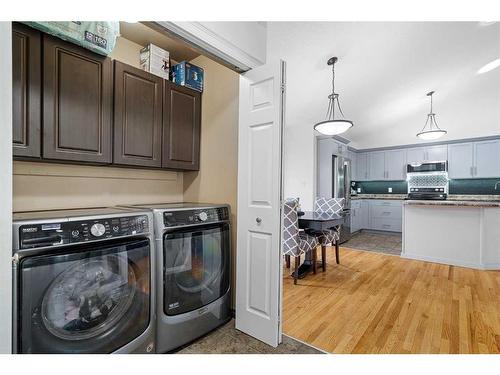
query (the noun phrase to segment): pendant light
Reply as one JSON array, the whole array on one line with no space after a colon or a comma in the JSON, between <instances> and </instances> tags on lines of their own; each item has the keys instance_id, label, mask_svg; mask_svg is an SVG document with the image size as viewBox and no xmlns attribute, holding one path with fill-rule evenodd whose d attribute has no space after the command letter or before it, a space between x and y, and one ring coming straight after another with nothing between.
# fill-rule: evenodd
<instances>
[{"instance_id":1,"label":"pendant light","mask_svg":"<svg viewBox=\"0 0 500 375\"><path fill-rule=\"evenodd\" d=\"M339 94L335 93L335 86L334 84L335 74L334 70L335 64L338 60L338 57L333 57L328 60L327 64L332 66L332 93L328 96L329 100L328 108L327 110L326 119L314 125L314 129L319 132L326 135L335 135L343 133L349 129L353 126L353 122L349 120L343 119L335 119L335 106L336 104L340 113L344 118L344 115L340 106L339 98Z\"/></svg>"},{"instance_id":2,"label":"pendant light","mask_svg":"<svg viewBox=\"0 0 500 375\"><path fill-rule=\"evenodd\" d=\"M433 95L436 91L432 91L426 94L430 97L430 113L427 115L427 119L425 124L421 131L417 135L420 139L427 140L434 140L440 138L448 132L439 128L436 121L435 117L435 113L433 113Z\"/></svg>"}]
</instances>

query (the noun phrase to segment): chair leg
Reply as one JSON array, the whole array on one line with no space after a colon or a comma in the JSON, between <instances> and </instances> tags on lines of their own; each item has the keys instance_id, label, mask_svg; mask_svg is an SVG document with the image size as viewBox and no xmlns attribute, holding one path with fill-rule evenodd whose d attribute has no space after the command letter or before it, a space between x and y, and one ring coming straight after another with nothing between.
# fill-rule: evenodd
<instances>
[{"instance_id":1,"label":"chair leg","mask_svg":"<svg viewBox=\"0 0 500 375\"><path fill-rule=\"evenodd\" d=\"M296 256L295 259L295 264L294 279L294 283L296 286L297 282L298 276L298 271L300 263L300 256Z\"/></svg>"},{"instance_id":2,"label":"chair leg","mask_svg":"<svg viewBox=\"0 0 500 375\"><path fill-rule=\"evenodd\" d=\"M337 240L335 243L335 247L336 263L339 264L340 264L339 253L339 244Z\"/></svg>"},{"instance_id":3,"label":"chair leg","mask_svg":"<svg viewBox=\"0 0 500 375\"><path fill-rule=\"evenodd\" d=\"M326 245L321 245L322 257L322 269L324 273L326 269Z\"/></svg>"},{"instance_id":4,"label":"chair leg","mask_svg":"<svg viewBox=\"0 0 500 375\"><path fill-rule=\"evenodd\" d=\"M315 247L311 250L312 252L313 270L313 274L316 274L317 272L317 248Z\"/></svg>"},{"instance_id":5,"label":"chair leg","mask_svg":"<svg viewBox=\"0 0 500 375\"><path fill-rule=\"evenodd\" d=\"M290 266L290 255L285 255L286 268L288 268L289 270Z\"/></svg>"}]
</instances>

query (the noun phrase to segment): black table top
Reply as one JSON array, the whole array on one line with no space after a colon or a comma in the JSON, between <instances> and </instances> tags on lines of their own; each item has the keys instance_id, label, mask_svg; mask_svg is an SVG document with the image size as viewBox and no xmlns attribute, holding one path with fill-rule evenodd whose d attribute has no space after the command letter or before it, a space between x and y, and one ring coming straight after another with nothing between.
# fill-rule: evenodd
<instances>
[{"instance_id":1,"label":"black table top","mask_svg":"<svg viewBox=\"0 0 500 375\"><path fill-rule=\"evenodd\" d=\"M300 228L304 229L325 230L343 224L345 219L345 214L341 212L336 214L328 213L322 213L311 211L304 211L304 215L298 217L298 219Z\"/></svg>"}]
</instances>

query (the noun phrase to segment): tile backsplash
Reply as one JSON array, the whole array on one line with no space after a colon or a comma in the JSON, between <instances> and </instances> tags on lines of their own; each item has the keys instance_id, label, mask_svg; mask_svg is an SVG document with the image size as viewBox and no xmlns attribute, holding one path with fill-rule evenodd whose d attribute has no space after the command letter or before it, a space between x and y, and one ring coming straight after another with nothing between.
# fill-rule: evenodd
<instances>
[{"instance_id":1,"label":"tile backsplash","mask_svg":"<svg viewBox=\"0 0 500 375\"><path fill-rule=\"evenodd\" d=\"M456 179L450 180L449 185L450 194L460 194L465 195L469 194L480 195L487 195L500 194L500 178L496 178L492 179ZM497 189L495 191L495 185L498 181Z\"/></svg>"},{"instance_id":2,"label":"tile backsplash","mask_svg":"<svg viewBox=\"0 0 500 375\"><path fill-rule=\"evenodd\" d=\"M449 181L449 193L451 194L470 195L483 195L500 194L500 178L494 178L492 179L453 179ZM354 189L361 188L361 194L407 194L407 181L361 181L359 182L354 182ZM497 190L495 190L495 184L498 182ZM392 188L392 192L388 192L388 188Z\"/></svg>"}]
</instances>

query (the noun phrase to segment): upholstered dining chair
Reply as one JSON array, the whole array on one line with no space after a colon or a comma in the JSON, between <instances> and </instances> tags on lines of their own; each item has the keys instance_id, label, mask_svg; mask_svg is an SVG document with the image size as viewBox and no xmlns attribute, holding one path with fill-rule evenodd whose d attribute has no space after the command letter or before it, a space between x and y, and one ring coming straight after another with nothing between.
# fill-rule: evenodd
<instances>
[{"instance_id":1,"label":"upholstered dining chair","mask_svg":"<svg viewBox=\"0 0 500 375\"><path fill-rule=\"evenodd\" d=\"M298 205L298 199L294 198L292 199L288 199L284 202L283 213L283 234L282 250L286 260L287 268L290 268L290 257L294 257L295 261L294 284L297 284L298 274L298 270L300 263L300 256L309 251L313 251L313 273L316 273L316 248L318 244L317 238L299 230L297 209Z\"/></svg>"},{"instance_id":2,"label":"upholstered dining chair","mask_svg":"<svg viewBox=\"0 0 500 375\"><path fill-rule=\"evenodd\" d=\"M340 226L327 230L314 233L322 249L322 268L324 272L326 268L326 245L335 245L336 264L340 264L340 258L338 242L340 238ZM337 214L343 210L345 203L345 198L332 198L316 197L314 207L315 212Z\"/></svg>"}]
</instances>

